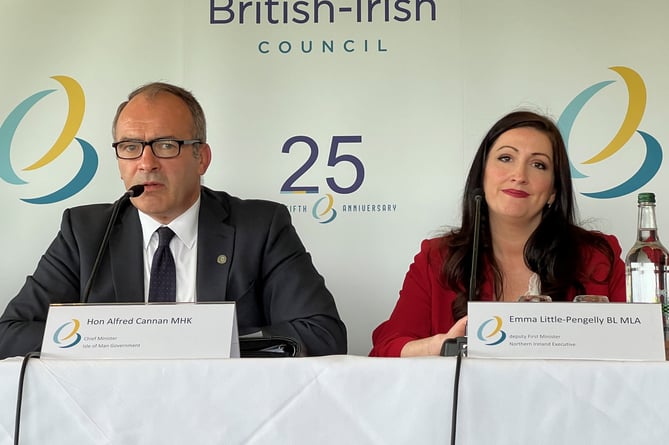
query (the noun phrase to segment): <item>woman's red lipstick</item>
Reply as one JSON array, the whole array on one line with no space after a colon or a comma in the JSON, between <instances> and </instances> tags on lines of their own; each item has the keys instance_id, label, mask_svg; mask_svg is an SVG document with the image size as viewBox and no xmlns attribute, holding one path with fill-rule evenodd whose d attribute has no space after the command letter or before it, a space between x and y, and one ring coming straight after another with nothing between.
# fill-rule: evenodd
<instances>
[{"instance_id":1,"label":"woman's red lipstick","mask_svg":"<svg viewBox=\"0 0 669 445\"><path fill-rule=\"evenodd\" d=\"M504 189L503 192L513 197L520 198L525 198L529 196L529 193L526 192L521 190L513 189Z\"/></svg>"}]
</instances>

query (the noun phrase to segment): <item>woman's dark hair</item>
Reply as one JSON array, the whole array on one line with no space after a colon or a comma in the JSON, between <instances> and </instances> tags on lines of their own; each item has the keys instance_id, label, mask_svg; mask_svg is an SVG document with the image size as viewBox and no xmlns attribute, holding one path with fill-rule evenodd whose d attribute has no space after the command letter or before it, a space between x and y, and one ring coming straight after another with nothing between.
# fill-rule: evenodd
<instances>
[{"instance_id":1,"label":"woman's dark hair","mask_svg":"<svg viewBox=\"0 0 669 445\"><path fill-rule=\"evenodd\" d=\"M544 208L541 222L527 241L524 250L525 261L529 269L538 274L541 280L542 294L549 295L555 301L565 301L570 290L580 293L585 292L581 280L581 271L586 268L579 246L589 245L603 252L613 265L614 252L606 240L600 234L588 231L576 225L574 200L570 168L565 145L559 130L551 119L530 111L516 111L505 116L495 123L482 140L469 171L462 200L462 225L444 236L442 247L445 251L445 259L442 269L442 279L447 286L456 291L457 295L452 307L454 317L458 319L467 313L468 289L471 266L471 255L474 233L475 206L473 195L483 189L483 176L488 153L500 135L511 129L525 127L537 129L549 138L553 151L555 201ZM487 205L484 199L481 206L480 247L476 281L476 301L481 298L479 291L484 280L483 264L488 264L493 271L495 296L502 295L503 277L493 255Z\"/></svg>"}]
</instances>

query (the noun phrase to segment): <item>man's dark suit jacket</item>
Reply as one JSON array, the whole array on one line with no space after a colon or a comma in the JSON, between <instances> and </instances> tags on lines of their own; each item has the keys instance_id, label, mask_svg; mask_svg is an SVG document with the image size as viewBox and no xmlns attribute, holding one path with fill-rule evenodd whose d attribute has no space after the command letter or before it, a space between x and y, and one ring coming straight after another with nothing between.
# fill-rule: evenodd
<instances>
[{"instance_id":1,"label":"man's dark suit jacket","mask_svg":"<svg viewBox=\"0 0 669 445\"><path fill-rule=\"evenodd\" d=\"M295 231L286 208L278 203L258 200L244 200L202 187L198 234L197 267L197 301L235 301L240 335L262 330L265 335L278 335L296 338L305 347L307 356L346 353L347 344L346 329L339 317L334 300ZM72 208L64 211L60 231L16 297L10 301L0 320L0 359L40 350L49 304L79 302L88 279L112 211L112 204L97 204ZM89 297L88 302L144 302L142 231L137 209L126 201L120 211Z\"/></svg>"}]
</instances>

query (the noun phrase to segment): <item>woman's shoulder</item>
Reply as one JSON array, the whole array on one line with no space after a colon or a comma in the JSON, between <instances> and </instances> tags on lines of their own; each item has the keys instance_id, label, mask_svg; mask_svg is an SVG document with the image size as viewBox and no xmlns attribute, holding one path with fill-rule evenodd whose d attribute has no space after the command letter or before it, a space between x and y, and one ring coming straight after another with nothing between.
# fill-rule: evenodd
<instances>
[{"instance_id":1,"label":"woman's shoulder","mask_svg":"<svg viewBox=\"0 0 669 445\"><path fill-rule=\"evenodd\" d=\"M448 250L448 246L449 234L423 239L420 245L420 252L424 254L428 254L430 256L437 256L442 257L447 254Z\"/></svg>"},{"instance_id":2,"label":"woman's shoulder","mask_svg":"<svg viewBox=\"0 0 669 445\"><path fill-rule=\"evenodd\" d=\"M444 243L444 236L438 236L440 237L435 237L423 239L421 242L421 250L427 250L440 249L441 247Z\"/></svg>"},{"instance_id":3,"label":"woman's shoulder","mask_svg":"<svg viewBox=\"0 0 669 445\"><path fill-rule=\"evenodd\" d=\"M622 250L620 243L616 236L612 234L609 234L595 230L586 231L590 238L589 243L587 239L583 244L583 248L589 251L601 251L601 248L604 242L610 247L613 252L614 256L618 256L621 254Z\"/></svg>"},{"instance_id":4,"label":"woman's shoulder","mask_svg":"<svg viewBox=\"0 0 669 445\"><path fill-rule=\"evenodd\" d=\"M423 239L420 243L420 250L415 255L413 259L413 265L422 268L434 268L441 269L446 254L447 248L444 242L444 236L436 237Z\"/></svg>"}]
</instances>

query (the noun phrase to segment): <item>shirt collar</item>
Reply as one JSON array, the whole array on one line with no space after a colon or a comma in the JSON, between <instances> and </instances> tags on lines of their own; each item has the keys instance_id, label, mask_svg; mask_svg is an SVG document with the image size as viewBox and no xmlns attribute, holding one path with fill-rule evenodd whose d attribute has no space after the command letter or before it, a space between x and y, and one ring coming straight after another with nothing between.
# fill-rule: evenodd
<instances>
[{"instance_id":1,"label":"shirt collar","mask_svg":"<svg viewBox=\"0 0 669 445\"><path fill-rule=\"evenodd\" d=\"M189 250L192 248L195 242L197 235L198 219L201 199L199 196L195 203L187 210L172 221L167 225ZM147 249L149 243L155 231L163 225L148 215L138 209L139 216L142 228L143 236L143 243L144 249Z\"/></svg>"}]
</instances>

